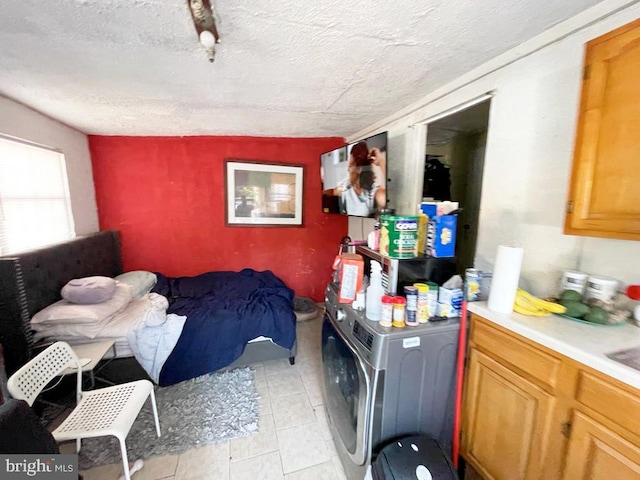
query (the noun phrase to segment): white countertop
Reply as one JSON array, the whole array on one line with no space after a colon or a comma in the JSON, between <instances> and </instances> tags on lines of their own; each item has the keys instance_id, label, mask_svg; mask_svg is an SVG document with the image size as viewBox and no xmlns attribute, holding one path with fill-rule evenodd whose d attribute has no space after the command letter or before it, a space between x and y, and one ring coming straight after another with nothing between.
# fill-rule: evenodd
<instances>
[{"instance_id":1,"label":"white countertop","mask_svg":"<svg viewBox=\"0 0 640 480\"><path fill-rule=\"evenodd\" d=\"M618 351L636 347L640 347L640 328L629 324L621 326L608 326L590 325L574 321L555 315L551 315L547 317L531 317L515 313L507 314L498 313L489 309L486 302L471 302L467 304L469 311L574 360L634 387L640 389L640 371L608 358L604 355Z\"/></svg>"}]
</instances>

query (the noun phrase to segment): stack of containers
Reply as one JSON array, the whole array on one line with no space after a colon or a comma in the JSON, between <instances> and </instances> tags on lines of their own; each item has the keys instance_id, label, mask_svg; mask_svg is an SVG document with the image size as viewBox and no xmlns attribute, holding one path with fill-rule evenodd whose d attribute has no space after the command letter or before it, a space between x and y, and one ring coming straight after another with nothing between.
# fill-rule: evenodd
<instances>
[{"instance_id":1,"label":"stack of containers","mask_svg":"<svg viewBox=\"0 0 640 480\"><path fill-rule=\"evenodd\" d=\"M402 328L406 326L415 326L426 323L432 318L436 316L443 316L450 317L454 316L453 314L439 315L439 309L438 295L439 289L438 285L432 282L425 283L416 283L412 286L404 286L406 298L401 296L383 295L381 299L382 308L381 309L380 326L391 328L391 327ZM457 313L458 308L450 310Z\"/></svg>"}]
</instances>

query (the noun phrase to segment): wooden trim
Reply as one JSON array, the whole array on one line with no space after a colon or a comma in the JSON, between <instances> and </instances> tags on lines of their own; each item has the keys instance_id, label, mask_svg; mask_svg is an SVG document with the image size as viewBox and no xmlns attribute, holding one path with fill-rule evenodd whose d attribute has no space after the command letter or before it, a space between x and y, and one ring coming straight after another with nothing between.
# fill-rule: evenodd
<instances>
[{"instance_id":1,"label":"wooden trim","mask_svg":"<svg viewBox=\"0 0 640 480\"><path fill-rule=\"evenodd\" d=\"M640 27L640 18L635 20L605 34L601 36L595 38L586 43L588 49L592 48L601 43L609 41L612 38L617 36L622 35L636 28Z\"/></svg>"}]
</instances>

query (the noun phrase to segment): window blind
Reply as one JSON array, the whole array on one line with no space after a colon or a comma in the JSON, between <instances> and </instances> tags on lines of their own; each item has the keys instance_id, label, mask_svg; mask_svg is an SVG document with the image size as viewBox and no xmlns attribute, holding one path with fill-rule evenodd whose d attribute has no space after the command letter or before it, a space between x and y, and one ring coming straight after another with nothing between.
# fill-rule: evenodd
<instances>
[{"instance_id":1,"label":"window blind","mask_svg":"<svg viewBox=\"0 0 640 480\"><path fill-rule=\"evenodd\" d=\"M0 255L5 255L69 239L75 237L75 231L70 202L64 155L56 151L0 137Z\"/></svg>"}]
</instances>

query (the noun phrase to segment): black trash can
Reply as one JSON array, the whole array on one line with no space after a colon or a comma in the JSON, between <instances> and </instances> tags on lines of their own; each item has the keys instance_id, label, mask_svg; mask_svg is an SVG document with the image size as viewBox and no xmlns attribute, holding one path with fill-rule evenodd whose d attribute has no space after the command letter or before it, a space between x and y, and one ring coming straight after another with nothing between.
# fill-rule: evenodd
<instances>
[{"instance_id":1,"label":"black trash can","mask_svg":"<svg viewBox=\"0 0 640 480\"><path fill-rule=\"evenodd\" d=\"M458 480L458 475L449 457L436 440L424 435L417 435L402 438L387 445L382 449L372 464L371 474L373 480Z\"/></svg>"}]
</instances>

